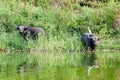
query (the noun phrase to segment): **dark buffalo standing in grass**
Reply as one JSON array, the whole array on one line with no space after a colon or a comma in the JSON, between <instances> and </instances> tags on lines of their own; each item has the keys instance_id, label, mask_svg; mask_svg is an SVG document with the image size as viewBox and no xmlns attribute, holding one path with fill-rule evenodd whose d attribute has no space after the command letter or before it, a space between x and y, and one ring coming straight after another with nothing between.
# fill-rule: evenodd
<instances>
[{"instance_id":1,"label":"dark buffalo standing in grass","mask_svg":"<svg viewBox=\"0 0 120 80\"><path fill-rule=\"evenodd\" d=\"M95 36L90 30L89 28L88 31L89 29L89 33L84 33L81 38L81 40L86 50L88 50L90 48L91 51L94 51L96 48L97 47L97 43L100 39L100 38Z\"/></svg>"},{"instance_id":2,"label":"dark buffalo standing in grass","mask_svg":"<svg viewBox=\"0 0 120 80\"><path fill-rule=\"evenodd\" d=\"M30 37L34 40L36 40L38 38L38 34L46 35L45 34L45 29L39 27L35 27L21 26L17 26L16 28L24 39L25 39L27 42Z\"/></svg>"}]
</instances>

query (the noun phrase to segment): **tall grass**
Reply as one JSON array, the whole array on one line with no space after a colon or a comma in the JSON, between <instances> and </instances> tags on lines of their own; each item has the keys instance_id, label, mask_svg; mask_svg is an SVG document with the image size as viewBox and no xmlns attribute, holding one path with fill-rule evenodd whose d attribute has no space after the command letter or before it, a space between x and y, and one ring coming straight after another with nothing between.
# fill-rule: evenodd
<instances>
[{"instance_id":1,"label":"tall grass","mask_svg":"<svg viewBox=\"0 0 120 80\"><path fill-rule=\"evenodd\" d=\"M37 51L36 52L41 50L42 51L81 51L83 48L81 40L81 36L77 34L77 33L73 35L69 34L67 34L59 33L61 34L56 36L52 35L44 36L39 36L38 40L35 41L31 39L30 39L27 43L24 39L17 31L12 31L14 32L7 34L9 33L2 33L0 36L1 37L0 40L1 44L0 42L0 49L2 50L6 49L7 50L11 49L12 50L26 50L30 51L29 50L33 52L33 51ZM106 39L102 38L98 43L96 51L97 50L119 50L120 46L119 45L120 41L119 38L110 38Z\"/></svg>"},{"instance_id":2,"label":"tall grass","mask_svg":"<svg viewBox=\"0 0 120 80\"><path fill-rule=\"evenodd\" d=\"M118 37L119 37L119 35L117 31L113 29L113 24L115 19L116 9L120 10L119 9L119 4L109 2L109 3L102 4L102 7L99 3L97 7L83 7L79 6L79 1L74 1L76 2L70 0L71 10L67 4L64 8L51 6L44 8L45 7L41 7L43 3L46 5L52 1L53 0L49 0L46 4L46 1L42 1L40 0L38 1L40 5L36 6L32 3L34 3L34 1L30 0L28 2L25 0L20 1L12 0L8 1L2 0L4 1L0 1L0 28L1 27L0 32L1 30L0 39L0 47L3 48L22 49L30 48L34 49L38 49L53 50L80 50L81 46L81 44L80 37L82 33L87 32L88 32L87 29L89 26L91 30L97 35L103 38L109 38L113 36ZM17 26L18 25L27 25L37 27L42 27L46 29L47 34L47 38L42 38L42 37L35 43L31 39L28 44L23 39L23 38L19 36L18 32L15 30L15 26ZM62 4L67 3L68 5L68 1L64 0L59 2L62 7ZM102 45L104 45L103 42Z\"/></svg>"},{"instance_id":3,"label":"tall grass","mask_svg":"<svg viewBox=\"0 0 120 80\"><path fill-rule=\"evenodd\" d=\"M0 8L1 14L0 13L1 19L1 27L6 31L11 31L13 30L15 25L26 25L41 26L45 28L49 31L54 32L60 31L65 32L74 31L81 32L85 31L88 26L92 28L96 32L101 29L105 30L104 29L103 27L106 26L104 27L112 26L113 20L114 22L115 8L114 4L112 4L98 8L80 7L80 6L77 8L72 10L68 10L59 8L50 7L46 9L39 7L35 7L35 6L28 3L18 2L13 3L12 1L7 2L9 3L2 1L4 2L0 2L1 10ZM6 7L6 3L8 4ZM77 14L76 12L77 10Z\"/></svg>"}]
</instances>

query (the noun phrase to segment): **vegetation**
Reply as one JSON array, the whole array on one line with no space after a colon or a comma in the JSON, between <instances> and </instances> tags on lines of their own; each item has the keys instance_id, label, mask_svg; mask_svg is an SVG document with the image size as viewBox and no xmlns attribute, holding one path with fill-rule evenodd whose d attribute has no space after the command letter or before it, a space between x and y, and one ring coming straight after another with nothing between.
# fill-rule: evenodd
<instances>
[{"instance_id":1,"label":"vegetation","mask_svg":"<svg viewBox=\"0 0 120 80\"><path fill-rule=\"evenodd\" d=\"M43 80L47 79L48 80L54 80L58 79L63 80L87 80L85 79L92 80L120 80L120 60L119 56L120 56L119 52L113 50L119 50L120 48L120 21L120 7L119 0L0 0L0 56L0 69L1 73L0 78L3 80L8 79L15 80L13 79L21 80L21 79L25 80L29 80L33 79L38 80L38 79ZM101 41L98 44L96 54L85 54L81 52L82 46L80 37L84 32L88 32L88 26L95 35L101 37ZM27 43L20 35L15 27L21 25L26 25L36 27L42 27L46 29L46 36L39 36L38 41L29 40ZM100 64L97 69L92 62L97 60ZM88 75L89 69L88 65L93 68ZM104 52L104 50L108 52ZM111 50L109 51L106 50Z\"/></svg>"},{"instance_id":2,"label":"vegetation","mask_svg":"<svg viewBox=\"0 0 120 80\"><path fill-rule=\"evenodd\" d=\"M119 49L120 46L116 44L120 43L119 40L119 22L117 23L115 23L117 17L115 16L120 14L119 13L119 8L120 4L116 1L112 0L108 1L109 0L92 0L91 3L92 3L90 7L85 5L86 6L80 6L80 1L84 1L82 0L60 0L62 1L56 0L13 0L5 1L7 0L3 0L1 1L0 2L0 38L0 48L1 50L6 49L29 49L52 50L80 50L81 46L81 44L80 37L82 33L87 32L88 32L87 28L90 27L90 28L96 35L100 36L102 41L100 43L99 48L108 48ZM15 27L19 25L27 25L37 27L42 27L46 29L47 33L47 34L46 38L40 38L35 44L31 39L29 43L26 43L16 30ZM113 39L113 37L116 38L116 41L112 42L108 39ZM87 0L86 0L83 2L91 2ZM114 23L117 25L118 23L118 26L115 26L114 27ZM104 44L107 43L109 44Z\"/></svg>"}]
</instances>

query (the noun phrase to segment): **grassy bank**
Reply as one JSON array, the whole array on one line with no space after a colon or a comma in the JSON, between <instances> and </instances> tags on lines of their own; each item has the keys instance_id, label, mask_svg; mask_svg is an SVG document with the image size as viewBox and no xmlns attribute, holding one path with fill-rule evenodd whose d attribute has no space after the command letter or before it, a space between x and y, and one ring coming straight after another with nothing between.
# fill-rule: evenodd
<instances>
[{"instance_id":1,"label":"grassy bank","mask_svg":"<svg viewBox=\"0 0 120 80\"><path fill-rule=\"evenodd\" d=\"M69 1L69 0L65 2L64 0L59 3L62 5L54 5L58 3L52 4L55 2L51 0L47 1L49 2L43 1L39 2L41 1L38 0L39 4L39 5L35 3L30 0L28 2L25 0L21 1L11 0L8 1L4 0L0 2L0 26L0 32L1 30L0 39L0 49L31 49L50 50L80 50L82 46L81 45L80 37L82 33L87 32L88 32L87 28L90 27L90 28L93 32L94 33L102 38L99 46L97 47L100 49L119 49L119 25L118 28L114 28L114 26L113 25L116 19L116 14L119 14L119 8L120 4L116 2L112 1L110 1L106 3L102 3L100 2L94 6L94 5L90 7L85 6L83 7L79 5L79 1L76 0L75 2ZM47 38L41 38L37 41L36 42L30 41L27 44L15 29L16 24L17 25L30 25L36 27L42 27L46 29L47 33ZM70 2L69 4L67 3Z\"/></svg>"},{"instance_id":2,"label":"grassy bank","mask_svg":"<svg viewBox=\"0 0 120 80\"><path fill-rule=\"evenodd\" d=\"M83 46L82 45L80 36L79 36L76 34L73 35L60 33L60 35L56 36L52 35L48 36L43 37L45 36L40 36L37 41L29 40L31 41L26 42L23 38L18 32L14 31L14 32L7 34L9 33L2 33L0 36L1 37L0 40L1 43L0 44L1 51L5 49L6 50L25 50L36 51L34 50L39 51L39 50L43 51L41 50L46 51L79 51L83 49ZM120 40L119 38L111 38L111 37L106 39L104 38L99 41L101 42L98 42L97 50L120 50L120 44L119 46Z\"/></svg>"}]
</instances>

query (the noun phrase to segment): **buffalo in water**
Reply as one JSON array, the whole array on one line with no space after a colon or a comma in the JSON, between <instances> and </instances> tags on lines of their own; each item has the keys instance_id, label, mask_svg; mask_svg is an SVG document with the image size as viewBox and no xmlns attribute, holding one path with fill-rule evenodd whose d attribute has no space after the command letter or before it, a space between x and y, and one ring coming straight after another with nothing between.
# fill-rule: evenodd
<instances>
[{"instance_id":1,"label":"buffalo in water","mask_svg":"<svg viewBox=\"0 0 120 80\"><path fill-rule=\"evenodd\" d=\"M89 33L85 33L82 35L81 40L86 50L88 50L90 48L91 51L94 51L96 49L97 45L97 43L100 39L100 38L95 36L91 31L88 27L88 29Z\"/></svg>"},{"instance_id":2,"label":"buffalo in water","mask_svg":"<svg viewBox=\"0 0 120 80\"><path fill-rule=\"evenodd\" d=\"M39 27L35 27L21 26L17 26L16 28L19 32L22 37L23 37L27 42L30 37L34 40L36 40L38 38L38 34L43 34L44 36L45 32L45 29Z\"/></svg>"}]
</instances>

